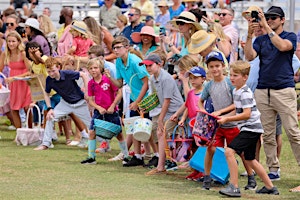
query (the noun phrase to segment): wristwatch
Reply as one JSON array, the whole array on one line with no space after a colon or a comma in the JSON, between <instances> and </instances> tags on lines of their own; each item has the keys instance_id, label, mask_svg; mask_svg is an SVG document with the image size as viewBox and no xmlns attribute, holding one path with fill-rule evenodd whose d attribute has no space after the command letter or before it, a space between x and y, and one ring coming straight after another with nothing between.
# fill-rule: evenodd
<instances>
[{"instance_id":1,"label":"wristwatch","mask_svg":"<svg viewBox=\"0 0 300 200\"><path fill-rule=\"evenodd\" d=\"M269 38L270 38L274 37L276 33L273 31L268 34Z\"/></svg>"},{"instance_id":2,"label":"wristwatch","mask_svg":"<svg viewBox=\"0 0 300 200\"><path fill-rule=\"evenodd\" d=\"M49 111L54 108L51 107L49 107L48 106L47 111Z\"/></svg>"}]
</instances>

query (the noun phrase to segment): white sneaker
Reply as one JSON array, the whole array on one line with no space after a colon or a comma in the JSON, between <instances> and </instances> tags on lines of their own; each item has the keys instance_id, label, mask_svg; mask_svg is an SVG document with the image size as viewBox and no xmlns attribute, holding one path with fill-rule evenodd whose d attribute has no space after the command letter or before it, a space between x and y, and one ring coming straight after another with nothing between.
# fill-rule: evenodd
<instances>
[{"instance_id":1,"label":"white sneaker","mask_svg":"<svg viewBox=\"0 0 300 200\"><path fill-rule=\"evenodd\" d=\"M81 148L87 148L88 146L88 138L82 138L78 145L77 146Z\"/></svg>"},{"instance_id":2,"label":"white sneaker","mask_svg":"<svg viewBox=\"0 0 300 200\"><path fill-rule=\"evenodd\" d=\"M75 146L79 145L80 142L78 141L73 141L69 143L68 146Z\"/></svg>"},{"instance_id":3,"label":"white sneaker","mask_svg":"<svg viewBox=\"0 0 300 200\"><path fill-rule=\"evenodd\" d=\"M10 131L16 130L16 127L13 125L11 125L7 127L7 130L12 130Z\"/></svg>"},{"instance_id":4,"label":"white sneaker","mask_svg":"<svg viewBox=\"0 0 300 200\"><path fill-rule=\"evenodd\" d=\"M122 152L120 153L116 156L112 158L108 159L108 161L119 161L124 159L124 155Z\"/></svg>"},{"instance_id":5,"label":"white sneaker","mask_svg":"<svg viewBox=\"0 0 300 200\"><path fill-rule=\"evenodd\" d=\"M54 148L54 146L51 142L51 145L47 148L52 148L50 149Z\"/></svg>"}]
</instances>

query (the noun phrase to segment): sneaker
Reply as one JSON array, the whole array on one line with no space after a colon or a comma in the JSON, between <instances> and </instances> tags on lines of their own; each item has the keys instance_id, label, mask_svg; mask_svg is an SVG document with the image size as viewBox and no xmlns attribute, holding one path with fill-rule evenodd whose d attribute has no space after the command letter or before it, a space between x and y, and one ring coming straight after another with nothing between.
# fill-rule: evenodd
<instances>
[{"instance_id":1,"label":"sneaker","mask_svg":"<svg viewBox=\"0 0 300 200\"><path fill-rule=\"evenodd\" d=\"M124 157L124 158L122 162L123 165L128 163L131 159L133 157L127 156L129 157Z\"/></svg>"},{"instance_id":2,"label":"sneaker","mask_svg":"<svg viewBox=\"0 0 300 200\"><path fill-rule=\"evenodd\" d=\"M16 128L14 125L11 125L7 127L7 130L13 131L17 129Z\"/></svg>"},{"instance_id":3,"label":"sneaker","mask_svg":"<svg viewBox=\"0 0 300 200\"><path fill-rule=\"evenodd\" d=\"M231 197L241 197L240 189L233 186L235 185L232 184L230 184L226 187L228 188L225 188L219 191L220 194L225 195Z\"/></svg>"},{"instance_id":4,"label":"sneaker","mask_svg":"<svg viewBox=\"0 0 300 200\"><path fill-rule=\"evenodd\" d=\"M108 142L104 141L100 144L99 148L98 148L94 151L97 153L104 153L110 151L111 151L111 149Z\"/></svg>"},{"instance_id":5,"label":"sneaker","mask_svg":"<svg viewBox=\"0 0 300 200\"><path fill-rule=\"evenodd\" d=\"M279 192L277 188L275 187L274 187L270 189L267 189L264 185L264 187L256 191L257 194L268 194L279 195Z\"/></svg>"},{"instance_id":6,"label":"sneaker","mask_svg":"<svg viewBox=\"0 0 300 200\"><path fill-rule=\"evenodd\" d=\"M203 182L205 174L201 172L197 172L199 173L197 175L193 177L193 181L199 182Z\"/></svg>"},{"instance_id":7,"label":"sneaker","mask_svg":"<svg viewBox=\"0 0 300 200\"><path fill-rule=\"evenodd\" d=\"M81 142L77 141L73 140L75 141L72 141L68 144L66 145L71 146L76 146Z\"/></svg>"},{"instance_id":8,"label":"sneaker","mask_svg":"<svg viewBox=\"0 0 300 200\"><path fill-rule=\"evenodd\" d=\"M138 159L136 156L133 156L127 163L123 164L123 167L139 166L143 166L144 164L143 157L142 159Z\"/></svg>"},{"instance_id":9,"label":"sneaker","mask_svg":"<svg viewBox=\"0 0 300 200\"><path fill-rule=\"evenodd\" d=\"M53 143L51 143L49 147L47 147L53 149L54 147Z\"/></svg>"},{"instance_id":10,"label":"sneaker","mask_svg":"<svg viewBox=\"0 0 300 200\"><path fill-rule=\"evenodd\" d=\"M280 180L280 175L279 174L275 172L276 173L271 172L268 174L268 178L269 177L271 181L276 181Z\"/></svg>"},{"instance_id":11,"label":"sneaker","mask_svg":"<svg viewBox=\"0 0 300 200\"><path fill-rule=\"evenodd\" d=\"M154 169L153 169L150 171L144 174L147 176L154 175L166 175L167 173L167 171L165 170L160 171L156 168Z\"/></svg>"},{"instance_id":12,"label":"sneaker","mask_svg":"<svg viewBox=\"0 0 300 200\"><path fill-rule=\"evenodd\" d=\"M192 173L185 177L187 180L193 180L193 178L200 172L196 170L195 169Z\"/></svg>"},{"instance_id":13,"label":"sneaker","mask_svg":"<svg viewBox=\"0 0 300 200\"><path fill-rule=\"evenodd\" d=\"M257 185L253 174L252 176L248 176L248 182L244 189L247 190L256 190L257 189Z\"/></svg>"},{"instance_id":14,"label":"sneaker","mask_svg":"<svg viewBox=\"0 0 300 200\"><path fill-rule=\"evenodd\" d=\"M88 146L88 138L82 138L78 145L77 146L81 148L87 148Z\"/></svg>"},{"instance_id":15,"label":"sneaker","mask_svg":"<svg viewBox=\"0 0 300 200\"><path fill-rule=\"evenodd\" d=\"M242 173L239 175L243 177L248 177L247 171L246 171ZM253 175L256 176L256 173L253 169Z\"/></svg>"},{"instance_id":16,"label":"sneaker","mask_svg":"<svg viewBox=\"0 0 300 200\"><path fill-rule=\"evenodd\" d=\"M165 167L166 171L174 171L178 169L178 167L176 163L177 162L169 161L171 160L166 160Z\"/></svg>"},{"instance_id":17,"label":"sneaker","mask_svg":"<svg viewBox=\"0 0 300 200\"><path fill-rule=\"evenodd\" d=\"M203 184L202 188L207 189L205 190L210 190L210 189L212 182L212 177L211 179L210 175L205 175L203 180Z\"/></svg>"},{"instance_id":18,"label":"sneaker","mask_svg":"<svg viewBox=\"0 0 300 200\"><path fill-rule=\"evenodd\" d=\"M81 160L81 164L96 164L96 162L95 158L88 158L86 159L82 161Z\"/></svg>"},{"instance_id":19,"label":"sneaker","mask_svg":"<svg viewBox=\"0 0 300 200\"><path fill-rule=\"evenodd\" d=\"M147 162L149 163L144 166L147 167L154 167L152 166L157 167L159 158L157 156L153 156L149 162Z\"/></svg>"},{"instance_id":20,"label":"sneaker","mask_svg":"<svg viewBox=\"0 0 300 200\"><path fill-rule=\"evenodd\" d=\"M122 152L120 153L116 156L112 158L108 159L108 161L119 161L124 159L124 155Z\"/></svg>"}]
</instances>

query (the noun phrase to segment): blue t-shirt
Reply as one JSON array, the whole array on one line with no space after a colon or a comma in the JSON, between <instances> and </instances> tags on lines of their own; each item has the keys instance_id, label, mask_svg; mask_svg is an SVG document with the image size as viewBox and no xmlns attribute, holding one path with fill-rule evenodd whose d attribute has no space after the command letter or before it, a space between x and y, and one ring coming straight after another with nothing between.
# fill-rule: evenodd
<instances>
[{"instance_id":1,"label":"blue t-shirt","mask_svg":"<svg viewBox=\"0 0 300 200\"><path fill-rule=\"evenodd\" d=\"M174 17L180 16L178 15L182 14L180 13L184 11L185 7L185 6L181 4L177 10L173 10L171 5L169 8L170 17L171 21Z\"/></svg>"},{"instance_id":2,"label":"blue t-shirt","mask_svg":"<svg viewBox=\"0 0 300 200\"><path fill-rule=\"evenodd\" d=\"M140 66L139 65L140 61L141 63L142 61L139 57L134 54L128 53L127 63L126 66L123 63L121 58L117 58L116 61L116 79L122 79L128 84L131 89L131 92L130 97L132 101L135 101L139 95L143 85L143 81L140 79L142 79L147 76L148 77L150 76L149 75L144 65Z\"/></svg>"},{"instance_id":3,"label":"blue t-shirt","mask_svg":"<svg viewBox=\"0 0 300 200\"><path fill-rule=\"evenodd\" d=\"M296 49L297 42L297 38L296 33L283 31L279 36L283 39L286 39L292 42L293 48L289 51L282 52L277 49L273 44L270 39L268 35L263 35L256 38L253 45L254 50L256 51L259 57L260 62L259 77L258 82L257 89L268 89L266 88L275 89L281 89L295 86L294 79L294 74L292 64L292 59L294 52Z\"/></svg>"},{"instance_id":4,"label":"blue t-shirt","mask_svg":"<svg viewBox=\"0 0 300 200\"><path fill-rule=\"evenodd\" d=\"M80 76L80 73L75 71L67 70L60 70L60 79L58 80L49 76L46 79L46 85L45 89L46 93L50 93L51 89L55 90L65 101L71 104L74 104L78 102L83 99L84 99L84 95L79 86L77 85L76 80L78 80Z\"/></svg>"},{"instance_id":5,"label":"blue t-shirt","mask_svg":"<svg viewBox=\"0 0 300 200\"><path fill-rule=\"evenodd\" d=\"M144 23L140 23L136 26L132 27L132 25L129 25L125 27L121 34L123 36L127 38L128 39L129 39L131 45L134 44L139 44L134 42L133 43L131 36L132 33L135 32L140 32L143 26L145 26L145 24Z\"/></svg>"}]
</instances>

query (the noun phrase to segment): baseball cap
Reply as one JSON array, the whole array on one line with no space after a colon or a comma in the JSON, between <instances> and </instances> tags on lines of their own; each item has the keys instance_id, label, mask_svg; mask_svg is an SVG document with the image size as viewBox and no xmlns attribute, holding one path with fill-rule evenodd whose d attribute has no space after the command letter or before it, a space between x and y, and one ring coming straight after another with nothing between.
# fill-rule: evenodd
<instances>
[{"instance_id":1,"label":"baseball cap","mask_svg":"<svg viewBox=\"0 0 300 200\"><path fill-rule=\"evenodd\" d=\"M282 17L285 17L285 15L281 7L276 6L272 6L266 11L268 12L264 13L266 17L267 16L274 15Z\"/></svg>"},{"instance_id":2,"label":"baseball cap","mask_svg":"<svg viewBox=\"0 0 300 200\"><path fill-rule=\"evenodd\" d=\"M203 68L198 66L195 66L193 67L188 71L185 73L185 77L189 77L190 74L194 74L192 75L199 77L201 76L202 77L206 77L206 73L204 69Z\"/></svg>"},{"instance_id":3,"label":"baseball cap","mask_svg":"<svg viewBox=\"0 0 300 200\"><path fill-rule=\"evenodd\" d=\"M152 16L148 15L145 17L145 21L148 21L154 19Z\"/></svg>"},{"instance_id":4,"label":"baseball cap","mask_svg":"<svg viewBox=\"0 0 300 200\"><path fill-rule=\"evenodd\" d=\"M208 63L212 60L218 60L224 63L224 61L223 57L221 53L216 51L213 51L209 53L206 57L206 63Z\"/></svg>"},{"instance_id":5,"label":"baseball cap","mask_svg":"<svg viewBox=\"0 0 300 200\"><path fill-rule=\"evenodd\" d=\"M143 61L139 63L140 67L142 65L153 65L151 64L155 63L157 64L162 63L162 61L160 57L156 54L151 54L147 56Z\"/></svg>"}]
</instances>

